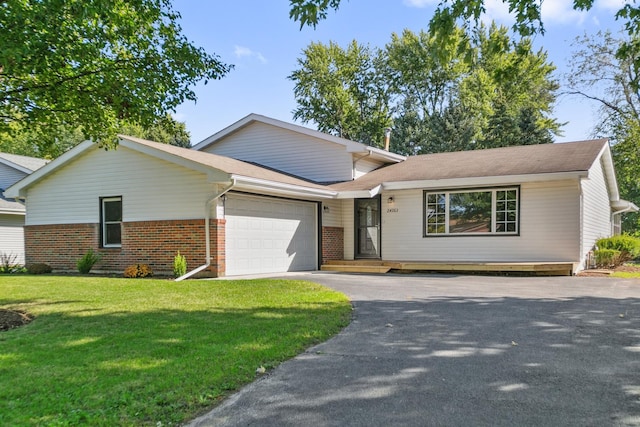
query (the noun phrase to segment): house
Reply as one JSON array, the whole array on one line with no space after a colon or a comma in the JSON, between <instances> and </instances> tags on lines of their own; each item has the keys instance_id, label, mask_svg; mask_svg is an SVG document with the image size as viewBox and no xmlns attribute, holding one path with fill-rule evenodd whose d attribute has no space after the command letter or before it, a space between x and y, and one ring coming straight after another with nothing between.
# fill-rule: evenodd
<instances>
[{"instance_id":1,"label":"house","mask_svg":"<svg viewBox=\"0 0 640 427\"><path fill-rule=\"evenodd\" d=\"M5 191L6 196L22 199L27 205L26 252L28 262L46 262L57 270L74 270L76 260L91 247L104 255L97 269L117 272L134 263L149 263L156 272L170 273L176 251L186 255L190 270L219 276L311 270L335 260L365 259L420 263L564 263L571 273L582 269L597 238L612 235L622 213L639 209L632 202L620 201L608 141L599 140L406 157L253 113L187 150L121 135L118 150L105 151L86 141Z\"/></svg>"},{"instance_id":2,"label":"house","mask_svg":"<svg viewBox=\"0 0 640 427\"><path fill-rule=\"evenodd\" d=\"M4 256L8 260L20 264L24 264L24 234L23 229L25 218L25 209L24 205L12 199L4 198L3 191L7 188L45 164L45 160L36 158L4 153L0 153L0 256Z\"/></svg>"}]
</instances>

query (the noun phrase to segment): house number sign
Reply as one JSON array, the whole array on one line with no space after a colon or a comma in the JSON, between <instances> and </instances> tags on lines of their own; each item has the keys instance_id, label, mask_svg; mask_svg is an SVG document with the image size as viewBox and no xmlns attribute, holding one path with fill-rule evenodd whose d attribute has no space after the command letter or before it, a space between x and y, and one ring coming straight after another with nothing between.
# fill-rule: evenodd
<instances>
[{"instance_id":1,"label":"house number sign","mask_svg":"<svg viewBox=\"0 0 640 427\"><path fill-rule=\"evenodd\" d=\"M387 213L397 213L399 211L398 208L388 208L387 211Z\"/></svg>"}]
</instances>

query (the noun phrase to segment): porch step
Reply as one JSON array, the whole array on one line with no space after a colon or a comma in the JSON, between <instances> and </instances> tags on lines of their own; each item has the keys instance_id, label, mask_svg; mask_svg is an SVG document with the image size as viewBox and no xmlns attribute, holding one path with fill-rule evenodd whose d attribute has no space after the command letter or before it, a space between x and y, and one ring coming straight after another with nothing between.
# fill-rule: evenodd
<instances>
[{"instance_id":1,"label":"porch step","mask_svg":"<svg viewBox=\"0 0 640 427\"><path fill-rule=\"evenodd\" d=\"M335 264L325 264L321 266L321 270L324 271L350 272L353 273L387 273L392 267L382 265L370 264L360 264L356 265L352 264Z\"/></svg>"}]
</instances>

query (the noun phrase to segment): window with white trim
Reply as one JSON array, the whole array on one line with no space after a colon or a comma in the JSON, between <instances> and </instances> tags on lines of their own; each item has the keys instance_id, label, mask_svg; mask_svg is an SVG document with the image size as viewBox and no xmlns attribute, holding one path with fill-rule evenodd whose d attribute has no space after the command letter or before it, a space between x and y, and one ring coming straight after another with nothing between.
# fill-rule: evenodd
<instances>
[{"instance_id":1,"label":"window with white trim","mask_svg":"<svg viewBox=\"0 0 640 427\"><path fill-rule=\"evenodd\" d=\"M515 235L519 234L519 187L512 187L508 188L495 188L430 192L424 191L424 236L461 235L503 235L508 234Z\"/></svg>"},{"instance_id":2,"label":"window with white trim","mask_svg":"<svg viewBox=\"0 0 640 427\"><path fill-rule=\"evenodd\" d=\"M122 213L122 197L107 197L101 199L101 224L102 246L105 247L121 247L121 235Z\"/></svg>"}]
</instances>

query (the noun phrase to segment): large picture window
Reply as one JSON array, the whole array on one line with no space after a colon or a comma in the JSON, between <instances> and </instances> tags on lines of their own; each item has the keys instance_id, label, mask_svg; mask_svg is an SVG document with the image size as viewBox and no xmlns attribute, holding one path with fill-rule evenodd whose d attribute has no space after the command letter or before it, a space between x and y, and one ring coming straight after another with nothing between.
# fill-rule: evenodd
<instances>
[{"instance_id":1,"label":"large picture window","mask_svg":"<svg viewBox=\"0 0 640 427\"><path fill-rule=\"evenodd\" d=\"M120 247L121 245L122 204L122 197L109 197L101 199L101 223L102 245L104 247Z\"/></svg>"},{"instance_id":2,"label":"large picture window","mask_svg":"<svg viewBox=\"0 0 640 427\"><path fill-rule=\"evenodd\" d=\"M519 202L519 187L507 188L481 189L431 192L425 191L424 216L424 236L445 235L475 235L498 234L518 234Z\"/></svg>"}]
</instances>

